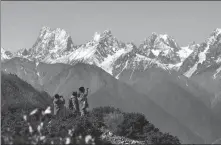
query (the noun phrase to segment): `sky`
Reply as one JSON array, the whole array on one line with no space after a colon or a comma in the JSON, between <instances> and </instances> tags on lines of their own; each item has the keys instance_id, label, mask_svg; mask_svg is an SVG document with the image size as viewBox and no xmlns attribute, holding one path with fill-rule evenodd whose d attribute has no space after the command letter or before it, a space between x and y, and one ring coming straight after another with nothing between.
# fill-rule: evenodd
<instances>
[{"instance_id":1,"label":"sky","mask_svg":"<svg viewBox=\"0 0 221 145\"><path fill-rule=\"evenodd\" d=\"M7 1L3 1L1 4L1 46L6 49L12 51L16 51L22 48L28 48L32 47L36 40L42 27L47 26L53 28L63 28L71 35L72 39L75 44L82 44L91 40L95 32L102 32L107 29L111 30L112 34L119 40L125 42L133 42L138 45L153 32L160 34L167 34L173 37L180 46L186 46L193 41L200 43L204 41L211 33L215 28L221 28L221 1L173 1L123 1L119 2L115 1L95 1L97 2L89 1L41 1Z\"/></svg>"}]
</instances>

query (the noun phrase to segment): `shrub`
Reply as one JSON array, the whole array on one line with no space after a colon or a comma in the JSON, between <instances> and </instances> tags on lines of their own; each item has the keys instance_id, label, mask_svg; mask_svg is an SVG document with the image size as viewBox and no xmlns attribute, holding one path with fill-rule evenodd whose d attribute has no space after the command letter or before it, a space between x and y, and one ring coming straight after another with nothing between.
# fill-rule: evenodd
<instances>
[{"instance_id":1,"label":"shrub","mask_svg":"<svg viewBox=\"0 0 221 145\"><path fill-rule=\"evenodd\" d=\"M112 113L107 114L104 118L104 122L105 124L110 130L111 131L115 134L121 134L119 133L123 131L119 130L122 129L118 126L122 125L123 121L124 121L124 117L122 113L114 112Z\"/></svg>"},{"instance_id":2,"label":"shrub","mask_svg":"<svg viewBox=\"0 0 221 145\"><path fill-rule=\"evenodd\" d=\"M103 120L103 119L105 116L106 115L110 113L115 113L113 112L121 113L121 111L120 110L113 107L108 106L106 107L98 107L93 109L90 114L94 116L100 120L104 121Z\"/></svg>"},{"instance_id":3,"label":"shrub","mask_svg":"<svg viewBox=\"0 0 221 145\"><path fill-rule=\"evenodd\" d=\"M167 133L163 133L157 132L159 133L152 134L150 137L151 142L154 144L181 144L177 137L175 137Z\"/></svg>"},{"instance_id":4,"label":"shrub","mask_svg":"<svg viewBox=\"0 0 221 145\"><path fill-rule=\"evenodd\" d=\"M38 115L42 115L42 109L37 109L41 112L40 114L36 113L36 117L24 119L23 120L24 114L28 114L31 112L29 110L17 109L12 108L7 112L2 113L2 141L6 144L12 143L15 144L65 144L69 138L70 143L79 144L85 144L85 137L89 136L90 140L96 144L107 145L111 143L103 141L99 138L101 134L101 127L106 127L116 135L124 136L132 139L141 140L145 140L149 143L156 144L180 144L178 138L171 135L167 133L163 133L157 128L152 124L146 120L144 115L137 113L123 113L118 109L111 107L100 107L94 109L84 116L80 116L70 115L65 118L59 119L55 119L49 115L44 117L39 117ZM37 129L41 123L43 123L39 130ZM29 131L30 125L34 131Z\"/></svg>"},{"instance_id":5,"label":"shrub","mask_svg":"<svg viewBox=\"0 0 221 145\"><path fill-rule=\"evenodd\" d=\"M124 120L120 126L119 125L121 132L120 131L119 135L129 137L127 138L135 139L139 139L141 135L142 137L143 131L143 127L148 123L149 123L145 118L145 116L141 114L137 113L124 113Z\"/></svg>"}]
</instances>

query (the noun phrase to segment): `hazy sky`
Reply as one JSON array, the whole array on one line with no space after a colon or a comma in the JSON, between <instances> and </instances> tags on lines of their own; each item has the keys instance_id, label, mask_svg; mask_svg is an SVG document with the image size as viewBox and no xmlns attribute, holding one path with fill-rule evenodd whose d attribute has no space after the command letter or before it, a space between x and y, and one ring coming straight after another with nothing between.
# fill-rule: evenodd
<instances>
[{"instance_id":1,"label":"hazy sky","mask_svg":"<svg viewBox=\"0 0 221 145\"><path fill-rule=\"evenodd\" d=\"M184 2L174 1L148 1L126 1L116 2L112 1L106 2L105 1L101 2L83 2L60 1L48 2L44 1L38 2L27 1L19 2L1 2L1 46L9 50L15 51L21 48L31 48L38 36L42 26L47 26L53 28L59 27L65 29L72 37L74 44L81 44L91 40L96 31L101 32L107 29L110 29L115 37L124 42L133 42L137 45L146 38L150 36L152 32L163 34L166 33L171 36L182 46L188 45L192 41L199 43L205 40L215 28L221 28L221 2L217 1L210 2L208 1L200 2L182 1Z\"/></svg>"}]
</instances>

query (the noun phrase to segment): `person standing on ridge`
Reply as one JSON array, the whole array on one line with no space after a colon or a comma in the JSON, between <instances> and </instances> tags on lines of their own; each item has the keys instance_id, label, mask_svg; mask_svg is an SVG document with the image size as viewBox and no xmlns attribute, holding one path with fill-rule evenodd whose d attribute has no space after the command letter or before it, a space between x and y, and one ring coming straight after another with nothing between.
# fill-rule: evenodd
<instances>
[{"instance_id":1,"label":"person standing on ridge","mask_svg":"<svg viewBox=\"0 0 221 145\"><path fill-rule=\"evenodd\" d=\"M81 116L85 115L88 107L89 107L87 98L88 94L88 92L89 88L87 88L86 94L85 92L85 88L84 87L80 87L79 90L78 97L79 105Z\"/></svg>"},{"instance_id":2,"label":"person standing on ridge","mask_svg":"<svg viewBox=\"0 0 221 145\"><path fill-rule=\"evenodd\" d=\"M79 104L77 96L77 92L73 92L71 97L69 101L69 109L73 111L71 112L76 115L80 114Z\"/></svg>"},{"instance_id":3,"label":"person standing on ridge","mask_svg":"<svg viewBox=\"0 0 221 145\"><path fill-rule=\"evenodd\" d=\"M63 97L58 95L59 94L55 94L53 102L54 106L54 116L55 114L56 118L61 117L61 114L65 113L64 112L63 113L65 101Z\"/></svg>"},{"instance_id":4,"label":"person standing on ridge","mask_svg":"<svg viewBox=\"0 0 221 145\"><path fill-rule=\"evenodd\" d=\"M66 117L66 109L64 105L65 105L65 100L63 96L60 96L60 102L61 100L60 106L59 117L62 118Z\"/></svg>"}]
</instances>

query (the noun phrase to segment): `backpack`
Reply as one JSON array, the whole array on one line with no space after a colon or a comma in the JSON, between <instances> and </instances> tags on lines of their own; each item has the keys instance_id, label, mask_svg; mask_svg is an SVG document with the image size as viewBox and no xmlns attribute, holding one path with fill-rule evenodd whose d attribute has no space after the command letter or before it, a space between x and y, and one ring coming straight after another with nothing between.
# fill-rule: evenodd
<instances>
[{"instance_id":1,"label":"backpack","mask_svg":"<svg viewBox=\"0 0 221 145\"><path fill-rule=\"evenodd\" d=\"M69 109L71 109L72 111L73 107L73 103L71 97L69 100Z\"/></svg>"}]
</instances>

